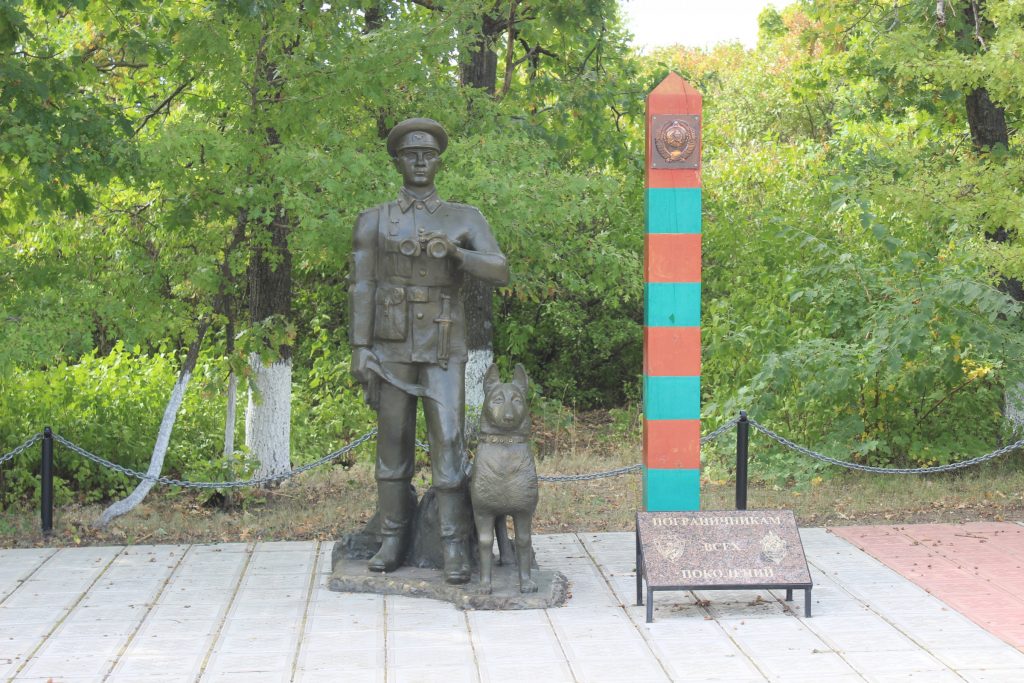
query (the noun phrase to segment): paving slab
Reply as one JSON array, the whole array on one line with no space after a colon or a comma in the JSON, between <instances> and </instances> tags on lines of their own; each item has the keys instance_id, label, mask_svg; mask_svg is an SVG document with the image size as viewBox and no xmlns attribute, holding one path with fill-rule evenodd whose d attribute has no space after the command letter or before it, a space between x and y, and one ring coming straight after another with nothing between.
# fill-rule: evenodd
<instances>
[{"instance_id":1,"label":"paving slab","mask_svg":"<svg viewBox=\"0 0 1024 683\"><path fill-rule=\"evenodd\" d=\"M933 585L921 585L929 574L914 563L922 546L933 566L967 573L985 589L973 594L997 613L1000 605L983 601L1021 587L1015 576L988 565L1004 556L1021 557L1014 543L1005 548L1003 527L970 529L962 543L931 528L895 527L864 532L899 559L889 563L823 528L801 531L814 585L812 618L804 618L801 592L788 604L783 590L658 592L653 623L646 623L645 607L635 606L635 547L632 533L563 534L534 536L539 565L564 572L570 581L571 601L562 608L508 612L462 611L447 603L399 596L336 593L328 590L331 544L314 542L16 550L0 550L0 681L109 682L338 681L384 683L415 681L530 682L601 681L770 681L830 683L849 681L1024 681L1024 655L991 621L971 618L966 602L939 594L951 583L947 574Z\"/></svg>"},{"instance_id":2,"label":"paving slab","mask_svg":"<svg viewBox=\"0 0 1024 683\"><path fill-rule=\"evenodd\" d=\"M977 624L1017 648L1024 648L1024 527L1018 524L1003 522L979 522L981 523L842 527L834 529L835 533L864 551Z\"/></svg>"}]
</instances>

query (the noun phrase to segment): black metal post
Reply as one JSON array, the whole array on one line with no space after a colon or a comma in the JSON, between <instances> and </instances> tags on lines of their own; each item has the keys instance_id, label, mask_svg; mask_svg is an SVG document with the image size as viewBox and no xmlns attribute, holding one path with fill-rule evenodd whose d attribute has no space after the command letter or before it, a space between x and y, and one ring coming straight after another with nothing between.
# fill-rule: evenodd
<instances>
[{"instance_id":1,"label":"black metal post","mask_svg":"<svg viewBox=\"0 0 1024 683\"><path fill-rule=\"evenodd\" d=\"M635 535L636 551L636 588L637 606L643 605L642 587L643 573L643 567L642 552L639 534L639 523L637 519L637 527Z\"/></svg>"},{"instance_id":2,"label":"black metal post","mask_svg":"<svg viewBox=\"0 0 1024 683\"><path fill-rule=\"evenodd\" d=\"M748 451L749 433L749 422L745 411L740 411L737 427L736 468L736 510L747 510Z\"/></svg>"},{"instance_id":3,"label":"black metal post","mask_svg":"<svg viewBox=\"0 0 1024 683\"><path fill-rule=\"evenodd\" d=\"M52 534L53 524L53 436L51 428L46 426L43 433L40 479L41 528L44 535Z\"/></svg>"}]
</instances>

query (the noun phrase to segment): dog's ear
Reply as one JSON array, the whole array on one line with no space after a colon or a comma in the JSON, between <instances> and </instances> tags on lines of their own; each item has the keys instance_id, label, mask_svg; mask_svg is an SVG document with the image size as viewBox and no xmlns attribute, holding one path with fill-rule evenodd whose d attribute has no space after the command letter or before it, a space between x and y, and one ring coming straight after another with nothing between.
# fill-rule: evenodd
<instances>
[{"instance_id":1,"label":"dog's ear","mask_svg":"<svg viewBox=\"0 0 1024 683\"><path fill-rule=\"evenodd\" d=\"M527 373L524 366L521 363L517 363L514 369L513 384L521 390L525 396L527 393L529 382Z\"/></svg>"},{"instance_id":2,"label":"dog's ear","mask_svg":"<svg viewBox=\"0 0 1024 683\"><path fill-rule=\"evenodd\" d=\"M483 380L484 390L485 394L490 392L494 387L501 383L500 375L498 367L496 364L491 364L485 373Z\"/></svg>"}]
</instances>

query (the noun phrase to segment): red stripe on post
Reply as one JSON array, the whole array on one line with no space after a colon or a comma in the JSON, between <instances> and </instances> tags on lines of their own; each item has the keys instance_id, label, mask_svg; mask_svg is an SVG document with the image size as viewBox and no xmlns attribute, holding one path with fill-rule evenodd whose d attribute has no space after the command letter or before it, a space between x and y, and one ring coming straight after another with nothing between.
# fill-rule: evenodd
<instances>
[{"instance_id":1,"label":"red stripe on post","mask_svg":"<svg viewBox=\"0 0 1024 683\"><path fill-rule=\"evenodd\" d=\"M645 282L686 283L701 281L701 234L648 233L645 237Z\"/></svg>"},{"instance_id":2,"label":"red stripe on post","mask_svg":"<svg viewBox=\"0 0 1024 683\"><path fill-rule=\"evenodd\" d=\"M647 188L702 188L701 169L653 169L648 166L647 177Z\"/></svg>"},{"instance_id":3,"label":"red stripe on post","mask_svg":"<svg viewBox=\"0 0 1024 683\"><path fill-rule=\"evenodd\" d=\"M644 453L644 466L650 469L698 469L700 465L700 451L699 447L700 431L700 420L644 420L644 435L646 446Z\"/></svg>"},{"instance_id":4,"label":"red stripe on post","mask_svg":"<svg viewBox=\"0 0 1024 683\"><path fill-rule=\"evenodd\" d=\"M699 376L701 372L701 335L699 327L646 327L644 331L644 375L649 376Z\"/></svg>"}]
</instances>

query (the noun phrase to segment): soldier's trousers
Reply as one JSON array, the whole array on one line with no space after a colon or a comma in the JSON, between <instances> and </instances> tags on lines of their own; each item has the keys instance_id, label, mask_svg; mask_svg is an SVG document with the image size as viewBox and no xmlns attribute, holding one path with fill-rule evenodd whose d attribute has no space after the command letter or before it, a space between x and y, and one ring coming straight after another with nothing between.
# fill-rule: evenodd
<instances>
[{"instance_id":1,"label":"soldier's trousers","mask_svg":"<svg viewBox=\"0 0 1024 683\"><path fill-rule=\"evenodd\" d=\"M464 362L450 362L446 370L435 364L386 362L382 364L394 377L411 385L422 385L430 395L439 399L422 398L431 453L432 485L440 491L464 489L466 480L466 458L462 444L464 420L465 390L464 386L465 366ZM380 398L378 416L377 457L375 475L378 481L409 481L414 473L416 413L417 398L383 380L380 385Z\"/></svg>"}]
</instances>

